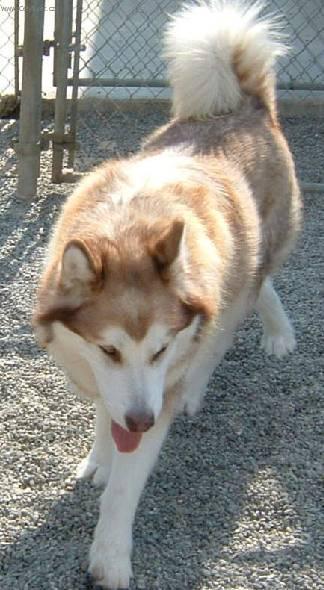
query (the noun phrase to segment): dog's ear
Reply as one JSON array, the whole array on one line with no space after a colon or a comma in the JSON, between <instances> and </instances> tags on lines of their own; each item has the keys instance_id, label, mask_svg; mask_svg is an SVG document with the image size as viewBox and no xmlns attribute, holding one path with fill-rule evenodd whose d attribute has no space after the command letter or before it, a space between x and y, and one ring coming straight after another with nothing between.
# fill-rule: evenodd
<instances>
[{"instance_id":1,"label":"dog's ear","mask_svg":"<svg viewBox=\"0 0 324 590\"><path fill-rule=\"evenodd\" d=\"M82 290L94 289L101 283L103 270L99 244L95 244L88 240L75 239L68 242L64 249L61 266L60 286L65 291L70 291L75 289Z\"/></svg>"},{"instance_id":2,"label":"dog's ear","mask_svg":"<svg viewBox=\"0 0 324 590\"><path fill-rule=\"evenodd\" d=\"M73 239L65 245L62 256L48 270L44 276L38 292L38 303L33 315L33 324L37 332L40 343L45 346L51 341L52 337L51 323L55 321L60 321L73 329L73 318L87 298L102 288L104 276L103 267L103 245L99 241L86 238L87 239Z\"/></svg>"},{"instance_id":3,"label":"dog's ear","mask_svg":"<svg viewBox=\"0 0 324 590\"><path fill-rule=\"evenodd\" d=\"M155 227L148 246L149 252L152 257L157 268L160 271L167 269L176 259L179 255L184 231L185 224L183 220L175 220L170 224L166 224L164 223Z\"/></svg>"}]
</instances>

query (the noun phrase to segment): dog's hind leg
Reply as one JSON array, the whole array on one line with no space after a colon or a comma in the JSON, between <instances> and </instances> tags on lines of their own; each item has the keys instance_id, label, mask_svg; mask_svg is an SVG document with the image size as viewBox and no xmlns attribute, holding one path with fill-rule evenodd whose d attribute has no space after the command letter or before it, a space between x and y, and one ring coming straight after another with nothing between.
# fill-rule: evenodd
<instances>
[{"instance_id":1,"label":"dog's hind leg","mask_svg":"<svg viewBox=\"0 0 324 590\"><path fill-rule=\"evenodd\" d=\"M111 588L129 588L129 579L132 574L130 557L132 545L132 526L138 502L144 486L156 460L168 429L171 419L167 412L163 412L153 427L143 435L139 447L131 453L121 452L114 449L112 467L108 484L101 498L100 515L90 553L90 574L94 577L97 584Z\"/></svg>"},{"instance_id":2,"label":"dog's hind leg","mask_svg":"<svg viewBox=\"0 0 324 590\"><path fill-rule=\"evenodd\" d=\"M98 486L106 485L108 481L111 466L113 447L110 425L110 417L101 400L98 398L96 401L95 439L92 447L88 455L79 465L77 471L77 479L88 479L93 476L93 483Z\"/></svg>"},{"instance_id":3,"label":"dog's hind leg","mask_svg":"<svg viewBox=\"0 0 324 590\"><path fill-rule=\"evenodd\" d=\"M268 277L263 282L256 305L256 308L263 324L263 334L261 342L262 348L269 354L273 354L280 358L286 354L294 350L296 343L293 328L280 300L280 299L273 286L271 279Z\"/></svg>"}]
</instances>

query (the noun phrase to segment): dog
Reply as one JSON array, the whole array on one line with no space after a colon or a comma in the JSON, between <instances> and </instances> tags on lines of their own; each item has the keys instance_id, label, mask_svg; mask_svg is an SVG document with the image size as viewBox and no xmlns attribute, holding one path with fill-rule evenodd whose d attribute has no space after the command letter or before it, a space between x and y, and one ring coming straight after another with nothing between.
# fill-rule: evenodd
<instances>
[{"instance_id":1,"label":"dog","mask_svg":"<svg viewBox=\"0 0 324 590\"><path fill-rule=\"evenodd\" d=\"M277 118L273 66L276 58L286 50L272 21L261 17L259 4L249 6L241 1L210 1L185 6L170 20L165 33L164 54L168 62L173 97L171 121L153 133L134 157L105 162L85 177L65 203L51 236L44 268L39 284L33 321L38 339L64 370L78 393L96 404L95 440L91 451L78 469L78 478L92 478L95 484L104 485L99 518L90 552L90 572L95 582L105 588L128 588L131 575L132 524L139 498L175 415L184 411L191 415L198 411L209 377L230 346L239 323L255 308L260 315L264 331L262 345L266 352L280 356L295 349L294 331L273 286L272 277L293 247L301 223L301 200L292 157Z\"/></svg>"}]
</instances>

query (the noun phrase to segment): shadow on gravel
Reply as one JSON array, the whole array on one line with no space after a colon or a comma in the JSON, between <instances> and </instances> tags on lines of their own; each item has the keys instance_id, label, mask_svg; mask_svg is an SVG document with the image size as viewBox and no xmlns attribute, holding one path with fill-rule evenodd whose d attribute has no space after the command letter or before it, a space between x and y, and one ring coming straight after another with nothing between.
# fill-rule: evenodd
<instances>
[{"instance_id":1,"label":"shadow on gravel","mask_svg":"<svg viewBox=\"0 0 324 590\"><path fill-rule=\"evenodd\" d=\"M66 196L55 192L46 195L46 200L40 197L37 201L30 202L18 199L13 191L12 198L7 200L6 207L0 214L1 231L0 238L0 250L2 255L1 261L4 269L0 281L7 284L14 280L25 279L24 275L20 272L22 267L30 263L35 263L39 257L40 251L44 248L48 241L49 233L56 217Z\"/></svg>"},{"instance_id":2,"label":"shadow on gravel","mask_svg":"<svg viewBox=\"0 0 324 590\"><path fill-rule=\"evenodd\" d=\"M0 169L0 176L6 176L10 177L16 174L17 172L16 168L17 160L16 154L14 148L14 143L18 138L18 126L19 124L16 119L8 119L0 118L0 146L1 150Z\"/></svg>"}]
</instances>

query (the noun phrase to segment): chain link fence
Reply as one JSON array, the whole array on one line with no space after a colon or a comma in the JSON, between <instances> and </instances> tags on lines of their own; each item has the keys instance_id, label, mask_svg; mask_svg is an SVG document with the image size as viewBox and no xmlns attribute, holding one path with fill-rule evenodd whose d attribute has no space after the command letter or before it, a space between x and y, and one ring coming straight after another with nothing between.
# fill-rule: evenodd
<instances>
[{"instance_id":1,"label":"chain link fence","mask_svg":"<svg viewBox=\"0 0 324 590\"><path fill-rule=\"evenodd\" d=\"M42 96L51 97L55 91L55 119L46 139L51 141L53 149L53 179L57 182L68 179L63 169L72 168L82 172L101 160L136 150L143 136L167 119L170 93L166 79L166 71L161 56L163 30L169 17L182 4L182 0L19 0L0 0L0 97L12 92L15 97L19 95L19 57L22 53L19 43L19 16L21 29L26 25L23 61L30 64L25 70L36 71L36 78L30 75L25 90L26 121L22 116L20 128L25 130L25 140L20 139L17 152L23 165L26 152L37 154L46 141L38 142L37 151L33 144L40 127L40 64L43 72ZM278 63L278 88L279 98L297 103L303 111L311 103L324 104L324 0L267 0L266 11L279 16L292 51ZM30 135L29 118L33 119L34 133ZM22 94L24 94L24 80L22 76ZM20 186L27 186L23 179ZM26 34L29 41L26 50ZM37 77L37 97L35 86ZM35 164L34 178L37 173Z\"/></svg>"},{"instance_id":2,"label":"chain link fence","mask_svg":"<svg viewBox=\"0 0 324 590\"><path fill-rule=\"evenodd\" d=\"M303 90L302 97L315 95L318 91L324 92L324 4L322 0L309 0L305 2L301 0L273 0L273 6L282 16L284 28L287 33L291 50L286 58L282 60L278 71L279 87L292 91L297 90Z\"/></svg>"},{"instance_id":3,"label":"chain link fence","mask_svg":"<svg viewBox=\"0 0 324 590\"><path fill-rule=\"evenodd\" d=\"M183 2L175 0L130 0L110 1L83 0L81 38L83 50L80 54L79 79L80 105L85 105L84 111L80 109L79 120L79 137L95 134L104 151L108 148L109 156L114 155L118 147L118 132L127 119L131 128L143 127L143 116L138 107L143 100L147 112L146 100L166 99L171 96L167 86L165 66L161 58L161 48L162 33L168 18ZM280 61L278 69L279 98L304 102L324 98L324 0L268 0L267 11L279 15L291 49L288 55ZM93 155L84 151L81 143L76 162L79 169L83 170L93 164ZM138 137L130 140L129 149L137 149ZM100 141L100 135L105 131L105 135ZM134 104L138 112L134 116Z\"/></svg>"},{"instance_id":4,"label":"chain link fence","mask_svg":"<svg viewBox=\"0 0 324 590\"><path fill-rule=\"evenodd\" d=\"M4 0L0 2L0 116L9 116L16 111L19 93L19 62L17 49L19 41L19 2Z\"/></svg>"},{"instance_id":5,"label":"chain link fence","mask_svg":"<svg viewBox=\"0 0 324 590\"><path fill-rule=\"evenodd\" d=\"M181 5L181 1L167 0L153 0L144 2L139 0L122 0L118 2L111 2L104 0L99 4L92 0L83 3L82 43L86 49L81 55L80 68L80 85L93 89L97 84L102 90L96 95L109 96L116 99L147 98L155 98L165 94L162 89L166 83L166 74L164 65L161 59L161 34L167 21L168 14L172 13Z\"/></svg>"},{"instance_id":6,"label":"chain link fence","mask_svg":"<svg viewBox=\"0 0 324 590\"><path fill-rule=\"evenodd\" d=\"M161 35L168 17L181 5L183 1L171 0L123 0L117 1L103 0L99 3L95 0L83 0L82 42L86 49L81 57L80 68L80 85L107 89L100 94L115 98L154 97L164 95L163 91L155 89L159 82L163 87L166 77L165 70L161 57ZM279 16L291 50L288 56L281 61L278 74L279 86L287 92L294 90L302 90L304 97L318 91L324 91L324 75L323 71L324 53L324 0L268 0L267 10ZM127 80L132 81L132 86L122 90L116 90L116 86L127 86ZM136 80L140 84L136 88Z\"/></svg>"}]
</instances>

